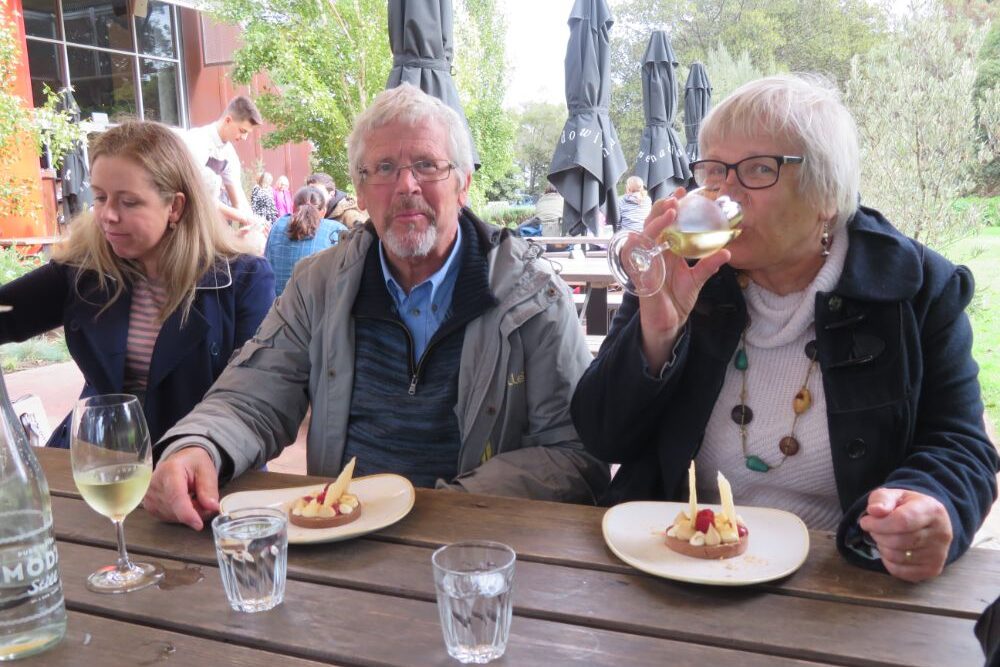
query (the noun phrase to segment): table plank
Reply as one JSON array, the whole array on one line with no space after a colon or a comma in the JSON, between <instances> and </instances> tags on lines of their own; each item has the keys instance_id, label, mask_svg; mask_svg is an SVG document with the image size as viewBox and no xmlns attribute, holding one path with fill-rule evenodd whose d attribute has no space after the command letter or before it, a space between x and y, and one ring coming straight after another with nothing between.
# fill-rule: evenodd
<instances>
[{"instance_id":1,"label":"table plank","mask_svg":"<svg viewBox=\"0 0 1000 667\"><path fill-rule=\"evenodd\" d=\"M67 604L73 609L195 636L208 637L238 645L312 660L331 660L348 665L375 664L409 666L417 659L421 665L452 665L444 646L435 604L291 580L287 583L285 603L268 612L250 615L233 612L226 602L217 568L203 567L204 580L166 590L156 587L125 595L102 595L89 592L82 583L89 572L113 558L112 550L59 542L60 559ZM662 666L665 655L676 665L794 665L811 664L679 642L624 634L523 617L514 618L506 657L496 665L552 666L561 664ZM183 561L161 559L166 569L183 569Z\"/></svg>"},{"instance_id":2,"label":"table plank","mask_svg":"<svg viewBox=\"0 0 1000 667\"><path fill-rule=\"evenodd\" d=\"M821 660L834 655L845 665L906 665L975 664L982 655L972 633L973 621L906 612L886 615L883 610L866 606L767 594L748 588L720 588L679 584L638 573L620 574L526 561L518 563L515 590L515 614L521 616L722 648L730 648L761 654ZM371 540L358 540L339 543L290 547L288 578L430 602L434 600L429 548ZM210 535L161 524L139 510L129 520L127 535L130 551L164 558L173 557L207 566L215 564L215 554ZM77 499L59 498L54 500L57 536L61 539L113 547L113 533L108 522Z\"/></svg>"},{"instance_id":3,"label":"table plank","mask_svg":"<svg viewBox=\"0 0 1000 667\"><path fill-rule=\"evenodd\" d=\"M605 509L589 506L531 501L531 512L524 512L525 500L418 489L414 509L404 520L379 532L374 538L431 548L462 539L495 539L509 544L518 552L518 559L627 574L635 571L617 559L604 544L600 524ZM1000 594L1000 551L972 548L962 559L950 565L942 576L915 586L884 574L865 570L847 564L837 551L832 533L811 531L810 553L803 567L788 579L755 588L783 594L974 619ZM78 497L65 450L37 450L54 494ZM326 478L254 472L243 475L224 489L222 493L320 483ZM185 529L176 529L179 536Z\"/></svg>"},{"instance_id":4,"label":"table plank","mask_svg":"<svg viewBox=\"0 0 1000 667\"><path fill-rule=\"evenodd\" d=\"M18 666L77 667L81 665L99 665L103 667L132 667L139 665L171 664L176 665L210 665L214 667L313 667L330 664L288 657L169 631L78 612L69 611L67 634L60 644L45 652L19 662Z\"/></svg>"}]
</instances>

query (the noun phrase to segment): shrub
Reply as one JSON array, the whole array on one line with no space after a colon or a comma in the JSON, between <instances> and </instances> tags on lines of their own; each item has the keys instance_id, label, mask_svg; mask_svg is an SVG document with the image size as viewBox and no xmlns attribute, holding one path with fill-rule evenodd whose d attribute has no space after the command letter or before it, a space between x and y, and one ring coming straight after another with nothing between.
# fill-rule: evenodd
<instances>
[{"instance_id":1,"label":"shrub","mask_svg":"<svg viewBox=\"0 0 1000 667\"><path fill-rule=\"evenodd\" d=\"M502 227L515 228L521 223L530 218L534 215L534 208L530 206L513 206L511 207L500 207L492 209L488 209L482 216L485 222Z\"/></svg>"}]
</instances>

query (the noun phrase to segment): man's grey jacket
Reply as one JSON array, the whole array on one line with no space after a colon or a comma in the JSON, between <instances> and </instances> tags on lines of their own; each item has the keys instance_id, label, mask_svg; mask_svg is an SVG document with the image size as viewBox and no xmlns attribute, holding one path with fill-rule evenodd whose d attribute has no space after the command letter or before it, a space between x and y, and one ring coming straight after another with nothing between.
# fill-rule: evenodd
<instances>
[{"instance_id":1,"label":"man's grey jacket","mask_svg":"<svg viewBox=\"0 0 1000 667\"><path fill-rule=\"evenodd\" d=\"M569 405L576 384L591 360L568 288L532 246L500 229L485 225L467 210L462 210L463 233L474 232L487 253L490 288L498 304L466 325L458 377L458 401L454 407L461 435L457 479L438 481L438 487L461 488L471 492L593 504L608 484L608 468L585 452L570 418ZM276 302L251 341L247 342L195 410L164 435L157 447L160 455L170 454L186 442L214 443L229 459L215 457L224 480L265 463L293 440L309 405L312 409L307 448L308 474L333 476L342 468L354 381L355 345L352 309L359 287L366 255L376 238L370 222L328 250L300 261L284 293Z\"/></svg>"}]
</instances>

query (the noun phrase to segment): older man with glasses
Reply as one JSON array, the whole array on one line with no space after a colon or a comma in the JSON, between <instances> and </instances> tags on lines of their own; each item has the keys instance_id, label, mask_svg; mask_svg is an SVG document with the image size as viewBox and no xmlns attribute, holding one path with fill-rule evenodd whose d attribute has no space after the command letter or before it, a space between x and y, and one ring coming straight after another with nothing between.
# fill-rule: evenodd
<instances>
[{"instance_id":1,"label":"older man with glasses","mask_svg":"<svg viewBox=\"0 0 1000 667\"><path fill-rule=\"evenodd\" d=\"M357 120L348 143L349 164L360 203L372 219L332 249L303 260L252 341L245 345L201 404L156 445L161 458L144 504L157 516L199 529L218 505L218 484L269 460L294 438L308 406L312 407L307 456L309 474L334 476L351 457L357 457L356 475L391 472L406 476L416 485L540 499L593 503L607 486L609 469L584 451L569 416L569 402L576 382L591 360L568 288L531 246L507 232L484 224L466 206L473 166L468 135L458 115L439 101L406 84L381 93Z\"/></svg>"}]
</instances>

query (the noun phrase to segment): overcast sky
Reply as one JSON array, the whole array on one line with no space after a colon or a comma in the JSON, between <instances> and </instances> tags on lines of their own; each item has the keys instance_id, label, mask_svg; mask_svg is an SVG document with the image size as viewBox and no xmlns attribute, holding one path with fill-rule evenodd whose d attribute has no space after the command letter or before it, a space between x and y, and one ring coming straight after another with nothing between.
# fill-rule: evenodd
<instances>
[{"instance_id":1,"label":"overcast sky","mask_svg":"<svg viewBox=\"0 0 1000 667\"><path fill-rule=\"evenodd\" d=\"M569 32L567 22L574 0L506 0L507 33L506 52L509 65L509 87L504 104L510 109L532 100L545 101L556 103L565 101L563 68Z\"/></svg>"}]
</instances>

